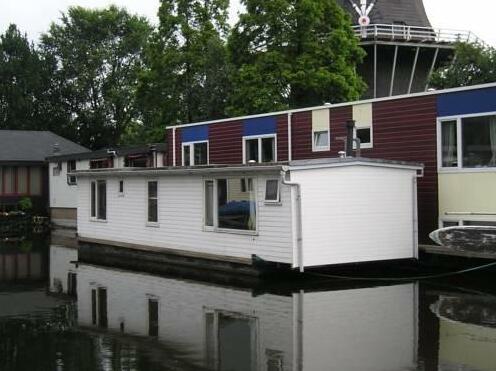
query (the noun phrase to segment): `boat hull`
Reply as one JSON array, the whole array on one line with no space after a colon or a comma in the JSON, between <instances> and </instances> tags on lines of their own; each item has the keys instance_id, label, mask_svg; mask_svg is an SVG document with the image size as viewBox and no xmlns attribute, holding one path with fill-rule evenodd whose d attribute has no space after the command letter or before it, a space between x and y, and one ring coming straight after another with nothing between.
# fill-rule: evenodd
<instances>
[{"instance_id":1,"label":"boat hull","mask_svg":"<svg viewBox=\"0 0 496 371\"><path fill-rule=\"evenodd\" d=\"M430 234L430 238L439 245L455 250L468 252L494 254L496 257L496 227L474 226L458 226L454 227L451 227L439 229Z\"/></svg>"}]
</instances>

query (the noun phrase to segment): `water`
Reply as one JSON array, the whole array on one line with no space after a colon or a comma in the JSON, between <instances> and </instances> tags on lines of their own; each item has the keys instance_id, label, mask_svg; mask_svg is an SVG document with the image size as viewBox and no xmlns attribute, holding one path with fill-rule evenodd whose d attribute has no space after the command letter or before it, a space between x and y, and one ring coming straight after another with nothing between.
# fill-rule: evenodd
<instances>
[{"instance_id":1,"label":"water","mask_svg":"<svg viewBox=\"0 0 496 371\"><path fill-rule=\"evenodd\" d=\"M340 370L496 370L496 290L483 283L492 279L490 274L467 275L451 281L393 283L386 285L376 282L363 283L336 281L306 285L304 290L275 285L244 287L152 275L93 265L73 264L77 257L75 248L38 241L33 244L25 241L16 245L0 245L0 370L265 370Z\"/></svg>"}]
</instances>

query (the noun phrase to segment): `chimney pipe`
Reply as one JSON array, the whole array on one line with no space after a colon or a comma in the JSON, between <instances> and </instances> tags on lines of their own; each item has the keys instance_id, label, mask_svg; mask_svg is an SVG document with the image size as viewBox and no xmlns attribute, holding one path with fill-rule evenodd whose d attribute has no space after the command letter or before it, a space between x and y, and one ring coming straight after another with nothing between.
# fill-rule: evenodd
<instances>
[{"instance_id":1,"label":"chimney pipe","mask_svg":"<svg viewBox=\"0 0 496 371\"><path fill-rule=\"evenodd\" d=\"M353 157L353 145L354 133L355 121L353 120L348 120L346 123L347 136L346 139L346 157Z\"/></svg>"}]
</instances>

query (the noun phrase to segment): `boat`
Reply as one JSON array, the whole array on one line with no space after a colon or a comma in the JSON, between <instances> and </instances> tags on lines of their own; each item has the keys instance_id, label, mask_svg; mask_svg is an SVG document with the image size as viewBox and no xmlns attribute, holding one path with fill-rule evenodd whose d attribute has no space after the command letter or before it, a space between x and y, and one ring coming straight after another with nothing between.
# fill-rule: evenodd
<instances>
[{"instance_id":1,"label":"boat","mask_svg":"<svg viewBox=\"0 0 496 371\"><path fill-rule=\"evenodd\" d=\"M476 253L489 254L496 254L496 227L488 226L453 226L439 229L430 233L430 238L439 245L453 250Z\"/></svg>"}]
</instances>

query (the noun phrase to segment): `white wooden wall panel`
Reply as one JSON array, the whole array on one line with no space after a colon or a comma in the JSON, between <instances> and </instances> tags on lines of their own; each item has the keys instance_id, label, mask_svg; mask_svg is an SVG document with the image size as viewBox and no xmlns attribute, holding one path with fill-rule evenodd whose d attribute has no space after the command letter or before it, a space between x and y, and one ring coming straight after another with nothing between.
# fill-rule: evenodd
<instances>
[{"instance_id":1,"label":"white wooden wall panel","mask_svg":"<svg viewBox=\"0 0 496 371\"><path fill-rule=\"evenodd\" d=\"M132 177L124 178L124 197L118 196L118 178L109 178L107 185L107 222L99 222L91 221L89 216L90 198L90 182L88 178L79 178L78 232L81 237L93 238L167 248L245 258L249 258L255 254L267 260L292 264L292 250L290 191L288 187L283 186L281 192L282 205L264 205L265 177L259 177L255 183L258 200L257 220L258 226L258 236L204 231L203 223L203 178L193 176L171 176L150 179L159 181L159 227L149 227L146 222L147 216L146 179L142 177Z\"/></svg>"},{"instance_id":2,"label":"white wooden wall panel","mask_svg":"<svg viewBox=\"0 0 496 371\"><path fill-rule=\"evenodd\" d=\"M77 186L69 186L67 183L67 161L62 161L62 169L59 176L53 176L53 170L57 165L57 163L51 162L48 167L49 175L49 184L50 206L52 208L77 208ZM76 170L85 170L89 169L89 160L80 160L76 162Z\"/></svg>"},{"instance_id":3,"label":"white wooden wall panel","mask_svg":"<svg viewBox=\"0 0 496 371\"><path fill-rule=\"evenodd\" d=\"M360 166L352 166L339 168L292 171L291 179L301 184L302 200L302 244L304 265L308 266L406 258L415 257L413 225L414 216L413 201L413 184L414 170Z\"/></svg>"}]
</instances>

